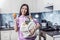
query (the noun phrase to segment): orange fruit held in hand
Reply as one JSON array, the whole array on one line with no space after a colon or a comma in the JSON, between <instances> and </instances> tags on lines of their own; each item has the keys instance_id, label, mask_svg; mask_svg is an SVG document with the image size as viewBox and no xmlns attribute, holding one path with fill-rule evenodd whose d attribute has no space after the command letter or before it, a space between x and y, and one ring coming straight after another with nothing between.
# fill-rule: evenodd
<instances>
[{"instance_id":1,"label":"orange fruit held in hand","mask_svg":"<svg viewBox=\"0 0 60 40\"><path fill-rule=\"evenodd\" d=\"M15 14L17 13L13 13L13 18L15 19L17 15Z\"/></svg>"}]
</instances>

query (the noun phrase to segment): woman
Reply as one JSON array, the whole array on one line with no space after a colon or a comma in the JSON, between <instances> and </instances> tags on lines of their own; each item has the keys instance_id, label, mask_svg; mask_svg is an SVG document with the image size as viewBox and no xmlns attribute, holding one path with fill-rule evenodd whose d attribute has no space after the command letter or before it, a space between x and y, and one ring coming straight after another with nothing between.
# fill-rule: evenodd
<instances>
[{"instance_id":1,"label":"woman","mask_svg":"<svg viewBox=\"0 0 60 40\"><path fill-rule=\"evenodd\" d=\"M27 38L29 37L25 38L24 39L23 34L20 30L20 27L23 22L26 21L27 17L29 14L29 8L27 4L23 4L20 9L19 17L18 18L14 18L16 22L15 27L14 28L17 33L18 31L18 37L19 35L18 40L35 40L36 36L31 37ZM34 33L40 26L38 22L34 20L36 24L35 28L33 28L28 32L30 32L30 36L34 34Z\"/></svg>"}]
</instances>

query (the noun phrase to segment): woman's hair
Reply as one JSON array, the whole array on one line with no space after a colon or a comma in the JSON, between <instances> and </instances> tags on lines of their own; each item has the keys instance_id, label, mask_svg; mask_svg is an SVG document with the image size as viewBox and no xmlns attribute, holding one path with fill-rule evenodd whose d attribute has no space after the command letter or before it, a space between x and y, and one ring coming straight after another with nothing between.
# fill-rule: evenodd
<instances>
[{"instance_id":1,"label":"woman's hair","mask_svg":"<svg viewBox=\"0 0 60 40\"><path fill-rule=\"evenodd\" d=\"M26 6L27 7L27 11L25 15L25 16L29 15L29 6L27 4L23 4L20 9L19 16L18 17L22 15L21 10L23 6Z\"/></svg>"}]
</instances>

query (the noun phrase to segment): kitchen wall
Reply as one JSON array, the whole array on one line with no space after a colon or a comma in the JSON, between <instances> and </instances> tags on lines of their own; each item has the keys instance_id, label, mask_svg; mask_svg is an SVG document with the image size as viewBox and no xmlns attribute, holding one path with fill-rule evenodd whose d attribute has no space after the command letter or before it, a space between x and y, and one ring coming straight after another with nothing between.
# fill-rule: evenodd
<instances>
[{"instance_id":1,"label":"kitchen wall","mask_svg":"<svg viewBox=\"0 0 60 40\"><path fill-rule=\"evenodd\" d=\"M49 0L3 0L0 2L1 6L0 4L1 13L19 13L20 6L25 3L29 5L30 13L33 12L46 12L44 11L48 12L46 11L52 11L52 10L45 8L45 7L53 5L53 1L51 0L47 1Z\"/></svg>"},{"instance_id":2,"label":"kitchen wall","mask_svg":"<svg viewBox=\"0 0 60 40\"><path fill-rule=\"evenodd\" d=\"M37 0L37 12L44 12L53 11L47 8L44 8L52 5L53 5L54 1L52 0Z\"/></svg>"},{"instance_id":3,"label":"kitchen wall","mask_svg":"<svg viewBox=\"0 0 60 40\"><path fill-rule=\"evenodd\" d=\"M53 5L53 10L60 10L60 1L59 3L60 0L1 0L0 3L0 13L19 13L20 6L25 3L29 5L30 11L31 12L44 12L53 11L44 7L47 7Z\"/></svg>"},{"instance_id":4,"label":"kitchen wall","mask_svg":"<svg viewBox=\"0 0 60 40\"><path fill-rule=\"evenodd\" d=\"M19 13L20 7L21 5L25 3L29 5L30 12L35 12L36 10L36 5L37 7L36 0L4 0L6 1L3 0L2 2L3 4L0 5L1 11L1 13ZM4 2L5 3L3 3L3 2Z\"/></svg>"},{"instance_id":5,"label":"kitchen wall","mask_svg":"<svg viewBox=\"0 0 60 40\"><path fill-rule=\"evenodd\" d=\"M53 24L57 23L58 25L60 25L60 22L59 21L60 21L60 11L50 11L50 12L31 13L32 15L35 19L38 19L39 22L41 22L42 19L46 19L47 21L51 21ZM13 16L12 16L12 13L9 13L9 14L0 14L1 16L0 17L2 17L0 22L1 23L2 20L2 24L5 25L5 23L8 23L9 21L12 21L12 24L14 22ZM35 17L36 15L38 18ZM18 16L18 13L17 13L17 16ZM0 24L1 25L1 24ZM13 24L12 25L13 25Z\"/></svg>"},{"instance_id":6,"label":"kitchen wall","mask_svg":"<svg viewBox=\"0 0 60 40\"><path fill-rule=\"evenodd\" d=\"M50 12L43 12L42 15L42 19L44 19L48 21L52 22L53 26L56 22L59 26L60 24L60 11L54 11Z\"/></svg>"},{"instance_id":7,"label":"kitchen wall","mask_svg":"<svg viewBox=\"0 0 60 40\"><path fill-rule=\"evenodd\" d=\"M0 2L1 6L0 4L1 13L18 13L20 8L20 3L21 5L20 0L1 0Z\"/></svg>"},{"instance_id":8,"label":"kitchen wall","mask_svg":"<svg viewBox=\"0 0 60 40\"><path fill-rule=\"evenodd\" d=\"M5 26L6 22L8 26L10 24L11 27L15 26L14 25L13 13L8 13L10 14L2 13L4 14L0 14L1 19L0 23L2 23L0 25L3 26ZM18 18L18 13L16 13L17 15Z\"/></svg>"},{"instance_id":9,"label":"kitchen wall","mask_svg":"<svg viewBox=\"0 0 60 40\"><path fill-rule=\"evenodd\" d=\"M54 0L54 10L60 10L60 0Z\"/></svg>"}]
</instances>

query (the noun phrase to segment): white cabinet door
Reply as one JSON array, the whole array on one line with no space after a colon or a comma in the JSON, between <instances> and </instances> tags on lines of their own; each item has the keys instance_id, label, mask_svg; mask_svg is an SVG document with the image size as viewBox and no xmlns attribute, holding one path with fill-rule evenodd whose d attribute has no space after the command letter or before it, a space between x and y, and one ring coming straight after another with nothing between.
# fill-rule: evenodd
<instances>
[{"instance_id":1,"label":"white cabinet door","mask_svg":"<svg viewBox=\"0 0 60 40\"><path fill-rule=\"evenodd\" d=\"M9 38L9 33L11 32L7 31L1 31L1 40L9 40L10 36Z\"/></svg>"},{"instance_id":2,"label":"white cabinet door","mask_svg":"<svg viewBox=\"0 0 60 40\"><path fill-rule=\"evenodd\" d=\"M60 38L54 38L54 40L60 40Z\"/></svg>"},{"instance_id":3,"label":"white cabinet door","mask_svg":"<svg viewBox=\"0 0 60 40\"><path fill-rule=\"evenodd\" d=\"M17 40L18 38L18 33L13 30L10 32L11 36L11 40Z\"/></svg>"},{"instance_id":4,"label":"white cabinet door","mask_svg":"<svg viewBox=\"0 0 60 40\"><path fill-rule=\"evenodd\" d=\"M7 30L5 31L1 31L1 40L17 40L18 36L18 33L13 30L8 30L10 31Z\"/></svg>"},{"instance_id":5,"label":"white cabinet door","mask_svg":"<svg viewBox=\"0 0 60 40\"><path fill-rule=\"evenodd\" d=\"M52 38L50 35L46 34L46 40L53 40L53 36Z\"/></svg>"},{"instance_id":6,"label":"white cabinet door","mask_svg":"<svg viewBox=\"0 0 60 40\"><path fill-rule=\"evenodd\" d=\"M60 40L60 35L56 35L52 37L54 37L54 40Z\"/></svg>"}]
</instances>

